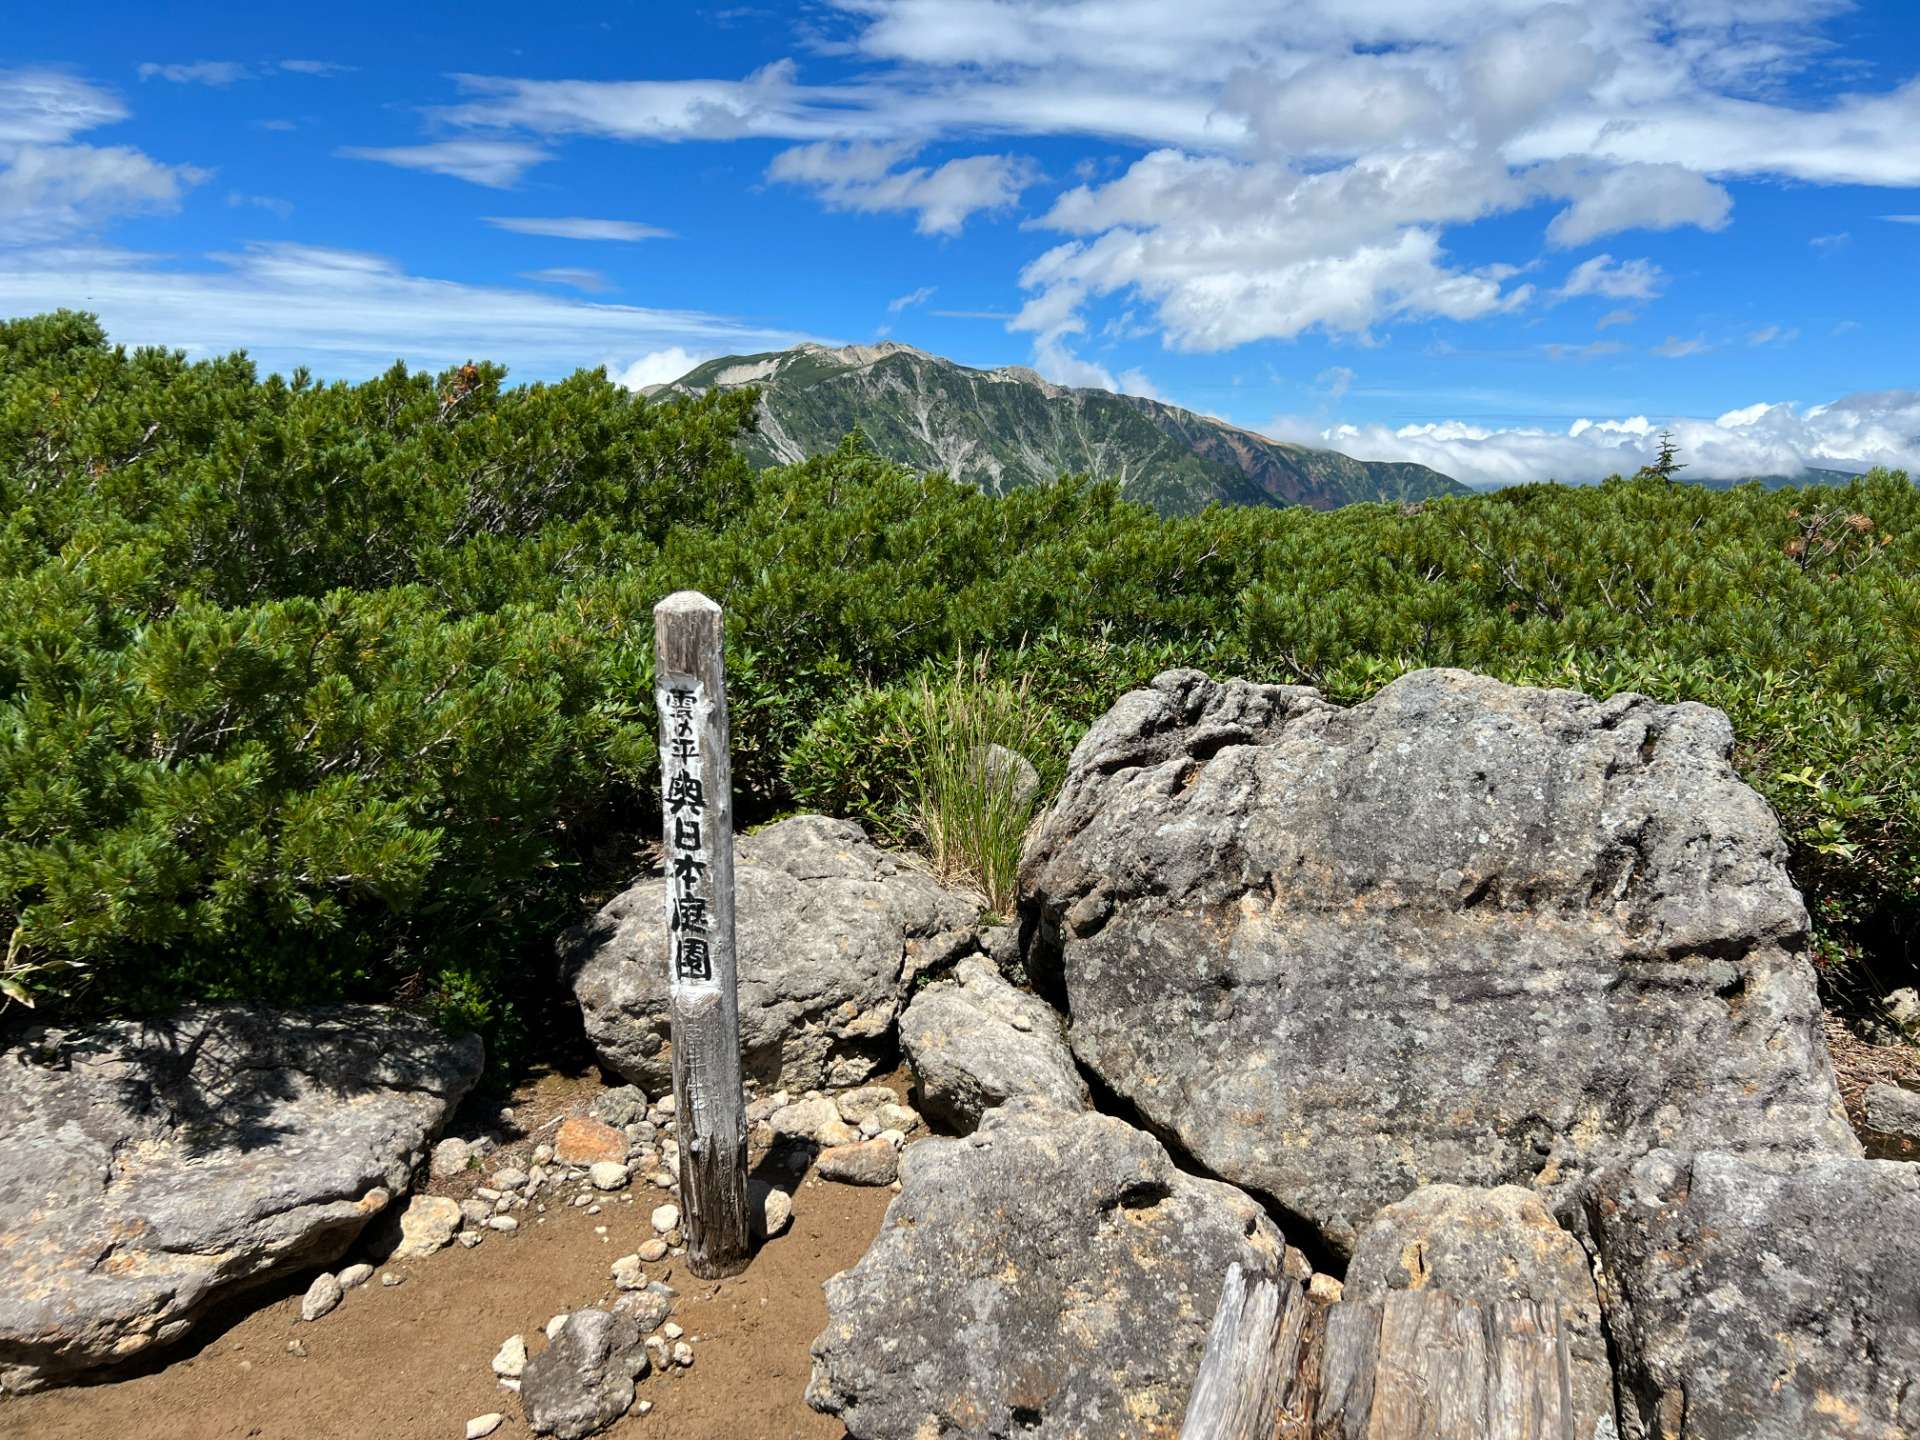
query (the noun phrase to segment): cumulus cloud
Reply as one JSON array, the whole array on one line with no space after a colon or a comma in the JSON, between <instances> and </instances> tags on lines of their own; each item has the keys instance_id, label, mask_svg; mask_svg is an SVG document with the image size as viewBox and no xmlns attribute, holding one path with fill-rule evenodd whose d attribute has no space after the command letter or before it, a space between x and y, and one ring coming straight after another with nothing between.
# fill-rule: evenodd
<instances>
[{"instance_id":1,"label":"cumulus cloud","mask_svg":"<svg viewBox=\"0 0 1920 1440\"><path fill-rule=\"evenodd\" d=\"M812 187L831 208L871 212L916 211L918 229L922 234L955 235L975 213L1006 210L1016 203L1022 191L1037 182L1038 170L1029 159L1008 155L974 155L952 160L930 169L921 165L897 168L915 152L911 145L819 142L786 150L774 158L767 171L769 179Z\"/></svg>"},{"instance_id":2,"label":"cumulus cloud","mask_svg":"<svg viewBox=\"0 0 1920 1440\"><path fill-rule=\"evenodd\" d=\"M1576 247L1611 234L1634 229L1669 230L1687 225L1714 232L1727 226L1733 199L1722 186L1679 164L1628 164L1574 180L1568 187L1574 202L1554 217L1547 229L1547 240L1559 247Z\"/></svg>"},{"instance_id":3,"label":"cumulus cloud","mask_svg":"<svg viewBox=\"0 0 1920 1440\"><path fill-rule=\"evenodd\" d=\"M1858 393L1803 409L1792 402L1760 402L1710 418L1675 416L1658 422L1644 415L1598 420L1580 418L1564 429L1533 427L1492 428L1452 421L1398 427L1344 424L1316 430L1311 443L1327 445L1361 459L1416 461L1477 486L1498 486L1550 479L1586 484L1616 473L1630 474L1655 457L1661 430L1671 431L1693 478L1713 479L1797 473L1809 467L1859 470L1881 465L1920 473L1920 390Z\"/></svg>"},{"instance_id":4,"label":"cumulus cloud","mask_svg":"<svg viewBox=\"0 0 1920 1440\"><path fill-rule=\"evenodd\" d=\"M597 303L532 289L469 284L414 274L384 256L297 244L263 244L213 258L218 268L184 268L158 257L68 246L0 253L0 314L29 314L66 306L95 311L117 342L166 345L203 353L245 348L267 365L285 369L304 364L325 375L350 378L376 373L400 356L415 365L439 368L477 357L497 358L532 379L563 375L583 365L629 367L629 358L679 347L693 355L785 348L811 337L747 324L713 313Z\"/></svg>"},{"instance_id":5,"label":"cumulus cloud","mask_svg":"<svg viewBox=\"0 0 1920 1440\"><path fill-rule=\"evenodd\" d=\"M166 164L130 146L99 147L78 142L74 137L90 129L126 118L125 108L114 94L57 70L0 70L0 245L37 244L94 229L122 215L173 211L190 188L208 179L210 172L193 166Z\"/></svg>"},{"instance_id":6,"label":"cumulus cloud","mask_svg":"<svg viewBox=\"0 0 1920 1440\"><path fill-rule=\"evenodd\" d=\"M538 145L513 140L457 139L414 146L386 147L341 147L337 155L445 175L493 188L512 188L527 170L549 158L547 151Z\"/></svg>"},{"instance_id":7,"label":"cumulus cloud","mask_svg":"<svg viewBox=\"0 0 1920 1440\"><path fill-rule=\"evenodd\" d=\"M619 384L632 391L638 392L648 386L669 383L682 377L713 356L707 353L694 352L680 346L670 346L644 355L618 371L610 364L607 373Z\"/></svg>"}]
</instances>

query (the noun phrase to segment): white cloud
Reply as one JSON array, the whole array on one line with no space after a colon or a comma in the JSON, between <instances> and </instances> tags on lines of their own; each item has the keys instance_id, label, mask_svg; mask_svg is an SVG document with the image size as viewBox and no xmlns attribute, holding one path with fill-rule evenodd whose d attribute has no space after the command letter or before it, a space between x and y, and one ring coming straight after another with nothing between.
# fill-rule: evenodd
<instances>
[{"instance_id":1,"label":"white cloud","mask_svg":"<svg viewBox=\"0 0 1920 1440\"><path fill-rule=\"evenodd\" d=\"M1628 309L1616 309L1603 314L1595 323L1595 331L1601 331L1619 325L1632 324L1637 318L1636 314Z\"/></svg>"},{"instance_id":2,"label":"white cloud","mask_svg":"<svg viewBox=\"0 0 1920 1440\"><path fill-rule=\"evenodd\" d=\"M175 210L187 190L208 178L209 172L191 166L165 164L130 146L98 147L75 142L75 135L126 118L125 108L114 94L57 70L0 69L0 246L37 244L93 229L123 215Z\"/></svg>"},{"instance_id":3,"label":"white cloud","mask_svg":"<svg viewBox=\"0 0 1920 1440\"><path fill-rule=\"evenodd\" d=\"M922 286L907 294L899 296L888 302L886 309L892 314L897 314L909 308L920 306L930 300L936 292L936 286Z\"/></svg>"},{"instance_id":4,"label":"white cloud","mask_svg":"<svg viewBox=\"0 0 1920 1440\"><path fill-rule=\"evenodd\" d=\"M1333 366L1322 371L1315 377L1314 386L1326 394L1330 403L1337 404L1351 388L1357 373L1348 366Z\"/></svg>"},{"instance_id":5,"label":"white cloud","mask_svg":"<svg viewBox=\"0 0 1920 1440\"><path fill-rule=\"evenodd\" d=\"M1911 225L1920 225L1920 214L1891 214L1880 217L1884 220L1895 223Z\"/></svg>"},{"instance_id":6,"label":"white cloud","mask_svg":"<svg viewBox=\"0 0 1920 1440\"><path fill-rule=\"evenodd\" d=\"M1673 359L1684 358L1703 353L1712 348L1703 335L1684 339L1676 335L1669 335L1664 342L1652 348L1651 353L1666 358Z\"/></svg>"},{"instance_id":7,"label":"white cloud","mask_svg":"<svg viewBox=\"0 0 1920 1440\"><path fill-rule=\"evenodd\" d=\"M216 268L186 268L155 257L66 246L0 253L0 314L29 314L64 306L95 311L117 342L166 345L212 354L243 347L267 365L285 369L304 364L327 376L354 377L376 373L400 356L416 365L438 368L478 358L498 360L530 378L551 377L677 346L695 354L780 349L810 338L703 312L596 303L529 289L468 284L415 275L383 256L291 244L272 244L214 257Z\"/></svg>"},{"instance_id":8,"label":"white cloud","mask_svg":"<svg viewBox=\"0 0 1920 1440\"><path fill-rule=\"evenodd\" d=\"M463 139L400 147L343 147L335 152L344 157L368 160L403 168L439 173L492 188L511 188L528 169L550 158L541 146L518 141Z\"/></svg>"},{"instance_id":9,"label":"white cloud","mask_svg":"<svg viewBox=\"0 0 1920 1440\"><path fill-rule=\"evenodd\" d=\"M646 354L616 372L612 364L607 367L608 374L619 384L636 393L649 385L670 383L682 377L714 355L692 352L681 346L671 346Z\"/></svg>"},{"instance_id":10,"label":"white cloud","mask_svg":"<svg viewBox=\"0 0 1920 1440\"><path fill-rule=\"evenodd\" d=\"M970 215L1003 210L1015 205L1022 190L1038 181L1037 168L1026 158L1007 155L974 155L952 160L930 169L923 166L895 169L915 153L911 145L819 142L786 150L774 158L767 171L769 179L812 187L831 208L870 212L917 211L917 229L924 234L957 235Z\"/></svg>"},{"instance_id":11,"label":"white cloud","mask_svg":"<svg viewBox=\"0 0 1920 1440\"><path fill-rule=\"evenodd\" d=\"M293 73L324 78L355 71L357 67L340 63L310 59L289 59L278 62L281 70Z\"/></svg>"},{"instance_id":12,"label":"white cloud","mask_svg":"<svg viewBox=\"0 0 1920 1440\"><path fill-rule=\"evenodd\" d=\"M1645 259L1633 259L1615 263L1611 255L1604 253L1593 257L1575 267L1556 294L1563 299L1584 296L1598 296L1616 299L1651 300L1660 294L1666 277L1660 267Z\"/></svg>"},{"instance_id":13,"label":"white cloud","mask_svg":"<svg viewBox=\"0 0 1920 1440\"><path fill-rule=\"evenodd\" d=\"M1573 204L1556 215L1546 231L1550 244L1572 248L1611 234L1632 229L1669 230L1687 225L1714 232L1727 226L1733 199L1722 186L1678 164L1627 164L1568 182Z\"/></svg>"},{"instance_id":14,"label":"white cloud","mask_svg":"<svg viewBox=\"0 0 1920 1440\"><path fill-rule=\"evenodd\" d=\"M230 190L227 196L227 203L230 208L252 208L264 210L282 220L290 219L295 208L292 202L280 197L249 194Z\"/></svg>"},{"instance_id":15,"label":"white cloud","mask_svg":"<svg viewBox=\"0 0 1920 1440\"><path fill-rule=\"evenodd\" d=\"M1661 430L1671 430L1691 478L1714 479L1797 473L1808 467L1858 469L1881 465L1920 473L1920 390L1855 394L1804 410L1792 403L1761 403L1731 410L1715 418L1675 417L1656 423L1644 415L1597 421L1581 418L1563 431L1537 427L1490 428L1451 421L1398 427L1343 425L1317 430L1309 442L1329 446L1361 459L1416 461L1474 485L1502 485L1551 479L1584 484L1617 473L1630 474L1654 458Z\"/></svg>"},{"instance_id":16,"label":"white cloud","mask_svg":"<svg viewBox=\"0 0 1920 1440\"><path fill-rule=\"evenodd\" d=\"M190 63L143 63L136 67L140 80L159 78L177 84L201 84L217 88L223 88L252 75L252 68L244 63L225 61L201 61Z\"/></svg>"},{"instance_id":17,"label":"white cloud","mask_svg":"<svg viewBox=\"0 0 1920 1440\"><path fill-rule=\"evenodd\" d=\"M523 277L545 283L562 285L591 294L605 293L613 288L605 275L595 269L578 267L551 267L523 273Z\"/></svg>"},{"instance_id":18,"label":"white cloud","mask_svg":"<svg viewBox=\"0 0 1920 1440\"><path fill-rule=\"evenodd\" d=\"M672 238L673 231L632 221L579 217L533 218L487 216L486 223L500 229L527 235L591 241L630 242L653 238Z\"/></svg>"}]
</instances>

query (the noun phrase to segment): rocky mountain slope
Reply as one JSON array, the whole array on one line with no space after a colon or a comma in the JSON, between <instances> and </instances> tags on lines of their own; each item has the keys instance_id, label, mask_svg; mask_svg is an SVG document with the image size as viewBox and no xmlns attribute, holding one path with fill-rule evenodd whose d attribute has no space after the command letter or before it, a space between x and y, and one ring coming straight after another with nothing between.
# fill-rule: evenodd
<instances>
[{"instance_id":1,"label":"rocky mountain slope","mask_svg":"<svg viewBox=\"0 0 1920 1440\"><path fill-rule=\"evenodd\" d=\"M1119 481L1125 494L1169 514L1197 510L1214 501L1261 505L1302 504L1325 510L1356 501L1411 500L1467 492L1465 487L1428 467L1406 463L1358 461L1337 452L1279 442L1160 401L1099 390L1056 386L1025 367L975 370L895 342L833 349L808 344L788 351L714 359L648 394L674 395L754 385L761 388L760 430L747 444L757 466L790 463L830 449L857 426L882 455L924 470L943 470L995 494L1074 471Z\"/></svg>"}]
</instances>

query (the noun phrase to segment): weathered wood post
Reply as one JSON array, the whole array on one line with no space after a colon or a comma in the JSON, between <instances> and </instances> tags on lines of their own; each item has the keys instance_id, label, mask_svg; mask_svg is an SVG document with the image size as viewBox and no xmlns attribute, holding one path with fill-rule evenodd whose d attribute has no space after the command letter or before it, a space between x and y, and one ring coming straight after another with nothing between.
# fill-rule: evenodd
<instances>
[{"instance_id":1,"label":"weathered wood post","mask_svg":"<svg viewBox=\"0 0 1920 1440\"><path fill-rule=\"evenodd\" d=\"M701 593L682 590L655 606L656 698L660 715L672 1056L681 1199L690 1270L703 1279L736 1274L748 1264L751 1240L745 1187L747 1139L742 1088L736 973L731 773L722 651L722 607Z\"/></svg>"}]
</instances>

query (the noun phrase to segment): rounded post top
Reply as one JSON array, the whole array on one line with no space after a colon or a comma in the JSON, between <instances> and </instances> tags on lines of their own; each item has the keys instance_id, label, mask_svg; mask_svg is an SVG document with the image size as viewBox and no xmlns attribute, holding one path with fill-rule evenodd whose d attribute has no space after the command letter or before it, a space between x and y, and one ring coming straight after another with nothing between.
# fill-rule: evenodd
<instances>
[{"instance_id":1,"label":"rounded post top","mask_svg":"<svg viewBox=\"0 0 1920 1440\"><path fill-rule=\"evenodd\" d=\"M656 615L669 614L718 613L722 607L715 601L700 592L693 590L682 590L669 595L653 608Z\"/></svg>"}]
</instances>

